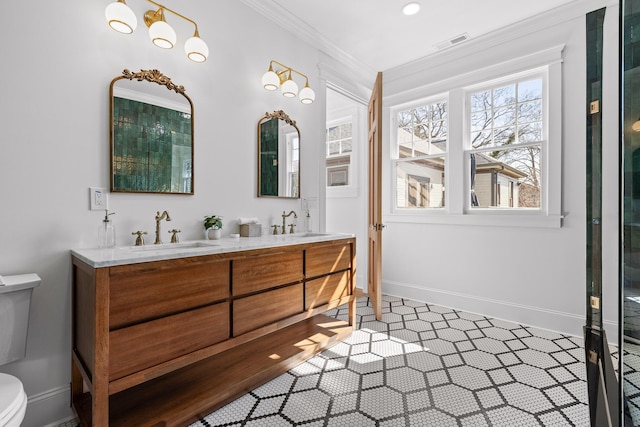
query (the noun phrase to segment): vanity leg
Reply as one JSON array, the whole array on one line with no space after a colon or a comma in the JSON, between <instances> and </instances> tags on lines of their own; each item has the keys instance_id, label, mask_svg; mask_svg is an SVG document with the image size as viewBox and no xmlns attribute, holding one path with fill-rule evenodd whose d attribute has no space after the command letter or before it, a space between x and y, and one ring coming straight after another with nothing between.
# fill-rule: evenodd
<instances>
[{"instance_id":1,"label":"vanity leg","mask_svg":"<svg viewBox=\"0 0 640 427\"><path fill-rule=\"evenodd\" d=\"M92 425L95 427L109 427L109 421L109 323L109 284L108 269L102 269L96 273L95 308L96 317L95 328L95 336L94 375L91 393L92 397Z\"/></svg>"},{"instance_id":2,"label":"vanity leg","mask_svg":"<svg viewBox=\"0 0 640 427\"><path fill-rule=\"evenodd\" d=\"M348 304L348 321L349 325L356 329L356 306L357 302L356 287L356 246L355 242L351 242L351 270L350 274L351 276L350 291L349 293L351 297Z\"/></svg>"}]
</instances>

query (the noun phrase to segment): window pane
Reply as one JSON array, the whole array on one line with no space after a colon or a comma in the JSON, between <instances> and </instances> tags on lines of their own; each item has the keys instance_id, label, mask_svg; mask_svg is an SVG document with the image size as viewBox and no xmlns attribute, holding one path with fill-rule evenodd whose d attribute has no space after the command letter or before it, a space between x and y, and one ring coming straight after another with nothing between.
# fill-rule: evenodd
<instances>
[{"instance_id":1,"label":"window pane","mask_svg":"<svg viewBox=\"0 0 640 427\"><path fill-rule=\"evenodd\" d=\"M542 123L540 122L523 125L519 129L519 142L523 143L534 142L542 142Z\"/></svg>"},{"instance_id":2,"label":"window pane","mask_svg":"<svg viewBox=\"0 0 640 427\"><path fill-rule=\"evenodd\" d=\"M412 123L412 115L410 111L403 111L398 113L397 118L397 122L398 127L409 127Z\"/></svg>"},{"instance_id":3,"label":"window pane","mask_svg":"<svg viewBox=\"0 0 640 427\"><path fill-rule=\"evenodd\" d=\"M491 90L486 90L488 91L477 92L471 95L471 112L486 110L490 110L492 105L491 100Z\"/></svg>"},{"instance_id":4,"label":"window pane","mask_svg":"<svg viewBox=\"0 0 640 427\"><path fill-rule=\"evenodd\" d=\"M432 158L412 161L406 161L396 162L396 195L398 208L437 208L444 207L445 203L444 194L445 196L444 178L445 180L444 156Z\"/></svg>"},{"instance_id":5,"label":"window pane","mask_svg":"<svg viewBox=\"0 0 640 427\"><path fill-rule=\"evenodd\" d=\"M471 112L471 132L477 132L487 128L490 124L491 120L491 112L484 110L485 111Z\"/></svg>"},{"instance_id":6,"label":"window pane","mask_svg":"<svg viewBox=\"0 0 640 427\"><path fill-rule=\"evenodd\" d=\"M340 142L330 142L328 145L328 154L331 155L339 154L340 152Z\"/></svg>"},{"instance_id":7,"label":"window pane","mask_svg":"<svg viewBox=\"0 0 640 427\"><path fill-rule=\"evenodd\" d=\"M486 130L479 132L475 132L471 134L471 144L472 148L477 148L490 145L492 143L491 138L491 130Z\"/></svg>"},{"instance_id":8,"label":"window pane","mask_svg":"<svg viewBox=\"0 0 640 427\"><path fill-rule=\"evenodd\" d=\"M515 85L508 85L510 86L501 87L493 90L493 108L497 107L515 104Z\"/></svg>"},{"instance_id":9,"label":"window pane","mask_svg":"<svg viewBox=\"0 0 640 427\"><path fill-rule=\"evenodd\" d=\"M515 114L516 109L515 108L515 104L507 107L498 108L494 110L494 118L493 116L494 121L493 126L496 127L500 127L511 126L515 124L516 115Z\"/></svg>"},{"instance_id":10,"label":"window pane","mask_svg":"<svg viewBox=\"0 0 640 427\"><path fill-rule=\"evenodd\" d=\"M349 164L341 166L331 167L327 167L327 186L330 187L345 186L349 185Z\"/></svg>"},{"instance_id":11,"label":"window pane","mask_svg":"<svg viewBox=\"0 0 640 427\"><path fill-rule=\"evenodd\" d=\"M334 141L338 139L339 139L339 126L329 127L327 134L327 141Z\"/></svg>"},{"instance_id":12,"label":"window pane","mask_svg":"<svg viewBox=\"0 0 640 427\"><path fill-rule=\"evenodd\" d=\"M447 117L447 112L446 105L445 101L440 103L436 103L432 105L431 119L432 121L445 120Z\"/></svg>"},{"instance_id":13,"label":"window pane","mask_svg":"<svg viewBox=\"0 0 640 427\"><path fill-rule=\"evenodd\" d=\"M540 99L542 98L542 79L533 79L535 80L526 81L518 83L518 102L521 102L529 100Z\"/></svg>"},{"instance_id":14,"label":"window pane","mask_svg":"<svg viewBox=\"0 0 640 427\"><path fill-rule=\"evenodd\" d=\"M542 142L542 79L534 79L470 94L471 105L470 114L470 128L469 135L472 148L476 148L534 142Z\"/></svg>"},{"instance_id":15,"label":"window pane","mask_svg":"<svg viewBox=\"0 0 640 427\"><path fill-rule=\"evenodd\" d=\"M446 152L448 132L447 125L447 106L446 102L437 102L432 104L422 105L413 109L400 112L397 115L397 158L406 158L426 156Z\"/></svg>"},{"instance_id":16,"label":"window pane","mask_svg":"<svg viewBox=\"0 0 640 427\"><path fill-rule=\"evenodd\" d=\"M439 121L432 122L432 128L431 137L433 142L440 141L446 141L447 137L447 122L443 120Z\"/></svg>"},{"instance_id":17,"label":"window pane","mask_svg":"<svg viewBox=\"0 0 640 427\"><path fill-rule=\"evenodd\" d=\"M518 105L518 119L519 123L527 123L534 122L542 120L542 100L534 100L536 101L526 102Z\"/></svg>"},{"instance_id":18,"label":"window pane","mask_svg":"<svg viewBox=\"0 0 640 427\"><path fill-rule=\"evenodd\" d=\"M511 126L513 127L499 128L494 129L494 145L498 146L503 145L508 145L512 144L516 142L515 138L516 130L515 126Z\"/></svg>"},{"instance_id":19,"label":"window pane","mask_svg":"<svg viewBox=\"0 0 640 427\"><path fill-rule=\"evenodd\" d=\"M352 125L351 123L347 123L340 126L340 138L343 139L352 137Z\"/></svg>"},{"instance_id":20,"label":"window pane","mask_svg":"<svg viewBox=\"0 0 640 427\"><path fill-rule=\"evenodd\" d=\"M342 148L341 152L343 153L347 153L352 151L352 139L346 139L342 141L342 145L341 148Z\"/></svg>"},{"instance_id":21,"label":"window pane","mask_svg":"<svg viewBox=\"0 0 640 427\"><path fill-rule=\"evenodd\" d=\"M485 208L495 207L506 208L540 208L541 176L540 165L540 146L516 148L471 154L470 158L471 170L470 174L471 190L470 202L472 207Z\"/></svg>"}]
</instances>

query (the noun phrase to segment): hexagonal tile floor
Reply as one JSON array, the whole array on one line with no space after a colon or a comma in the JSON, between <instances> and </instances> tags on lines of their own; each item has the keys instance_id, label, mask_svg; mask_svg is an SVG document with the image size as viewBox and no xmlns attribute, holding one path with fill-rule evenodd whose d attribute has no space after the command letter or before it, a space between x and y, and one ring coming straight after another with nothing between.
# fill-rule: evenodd
<instances>
[{"instance_id":1,"label":"hexagonal tile floor","mask_svg":"<svg viewBox=\"0 0 640 427\"><path fill-rule=\"evenodd\" d=\"M351 337L193 424L190 427L289 426L347 426L351 427L444 426L589 426L589 420L582 339L428 304L384 296L382 321L377 321L366 297L358 300L357 329ZM346 320L346 308L337 308L328 314Z\"/></svg>"}]
</instances>

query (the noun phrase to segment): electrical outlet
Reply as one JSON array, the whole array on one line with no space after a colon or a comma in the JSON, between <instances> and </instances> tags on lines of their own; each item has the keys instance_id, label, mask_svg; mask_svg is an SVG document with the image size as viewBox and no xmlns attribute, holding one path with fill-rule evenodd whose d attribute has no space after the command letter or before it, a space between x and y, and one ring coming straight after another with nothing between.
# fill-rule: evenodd
<instances>
[{"instance_id":1,"label":"electrical outlet","mask_svg":"<svg viewBox=\"0 0 640 427\"><path fill-rule=\"evenodd\" d=\"M108 194L106 188L96 187L89 187L90 203L90 210L104 210L108 209Z\"/></svg>"}]
</instances>

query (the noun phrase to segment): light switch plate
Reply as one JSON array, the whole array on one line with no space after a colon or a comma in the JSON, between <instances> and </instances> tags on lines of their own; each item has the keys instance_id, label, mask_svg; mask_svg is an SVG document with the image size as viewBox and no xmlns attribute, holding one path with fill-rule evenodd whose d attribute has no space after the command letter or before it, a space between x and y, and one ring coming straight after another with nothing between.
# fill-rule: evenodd
<instances>
[{"instance_id":1,"label":"light switch plate","mask_svg":"<svg viewBox=\"0 0 640 427\"><path fill-rule=\"evenodd\" d=\"M108 194L106 188L98 187L89 187L90 205L90 210L104 210L108 209Z\"/></svg>"}]
</instances>

